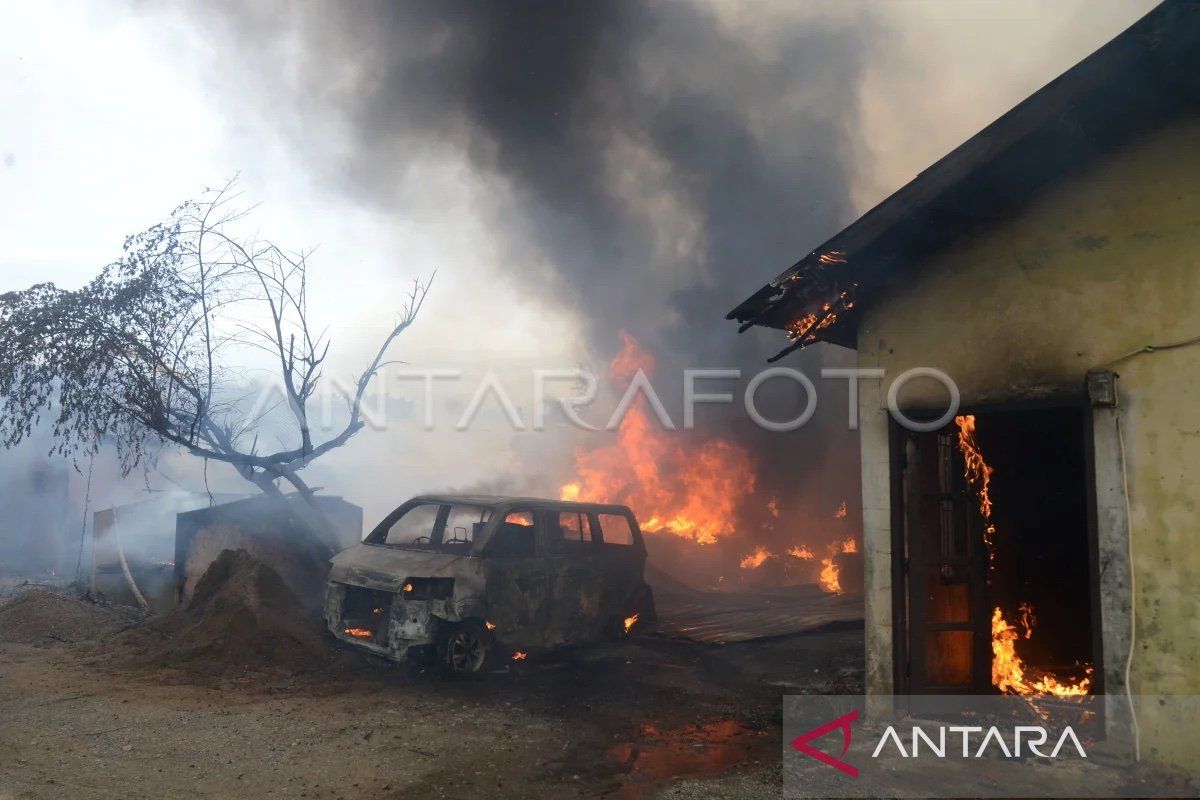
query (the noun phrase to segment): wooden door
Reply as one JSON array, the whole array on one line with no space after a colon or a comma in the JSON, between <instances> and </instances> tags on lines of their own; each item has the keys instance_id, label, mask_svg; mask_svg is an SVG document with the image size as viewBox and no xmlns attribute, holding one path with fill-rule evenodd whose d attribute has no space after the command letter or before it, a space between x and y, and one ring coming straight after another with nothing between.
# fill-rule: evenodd
<instances>
[{"instance_id":1,"label":"wooden door","mask_svg":"<svg viewBox=\"0 0 1200 800\"><path fill-rule=\"evenodd\" d=\"M987 590L987 557L977 499L965 479L962 455L958 452L956 430L953 425L937 432L919 433L897 428L898 444L893 468L902 470L897 482L902 510L896 517L903 526L904 552L900 552L904 585L907 685L911 694L959 694L986 691L990 684L990 621Z\"/></svg>"}]
</instances>

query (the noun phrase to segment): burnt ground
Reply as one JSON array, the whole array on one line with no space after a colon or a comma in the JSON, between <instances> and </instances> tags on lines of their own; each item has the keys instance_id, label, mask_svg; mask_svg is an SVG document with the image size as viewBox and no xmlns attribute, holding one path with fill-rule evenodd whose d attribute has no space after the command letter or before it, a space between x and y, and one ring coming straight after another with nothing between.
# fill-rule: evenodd
<instances>
[{"instance_id":1,"label":"burnt ground","mask_svg":"<svg viewBox=\"0 0 1200 800\"><path fill-rule=\"evenodd\" d=\"M718 646L648 636L516 662L477 680L450 680L346 653L321 668L297 674L258 671L207 677L154 666L142 668L97 657L106 645L0 643L0 797L305 797L309 798L570 797L778 797L780 790L781 694L862 690L862 625L844 624L793 636Z\"/></svg>"}]
</instances>

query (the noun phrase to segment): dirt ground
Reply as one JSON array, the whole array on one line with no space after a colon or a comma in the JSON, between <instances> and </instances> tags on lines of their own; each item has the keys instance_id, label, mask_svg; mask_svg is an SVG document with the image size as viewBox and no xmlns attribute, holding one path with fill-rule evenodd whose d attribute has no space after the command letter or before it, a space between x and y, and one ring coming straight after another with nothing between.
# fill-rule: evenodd
<instances>
[{"instance_id":1,"label":"dirt ground","mask_svg":"<svg viewBox=\"0 0 1200 800\"><path fill-rule=\"evenodd\" d=\"M492 797L732 798L777 797L780 790L781 694L861 690L862 626L843 626L778 639L712 647L651 636L526 660L473 680L450 680L346 653L320 668L295 674L260 671L206 676L160 667L136 669L97 657L105 645L0 643L0 798L127 797L487 798Z\"/></svg>"}]
</instances>

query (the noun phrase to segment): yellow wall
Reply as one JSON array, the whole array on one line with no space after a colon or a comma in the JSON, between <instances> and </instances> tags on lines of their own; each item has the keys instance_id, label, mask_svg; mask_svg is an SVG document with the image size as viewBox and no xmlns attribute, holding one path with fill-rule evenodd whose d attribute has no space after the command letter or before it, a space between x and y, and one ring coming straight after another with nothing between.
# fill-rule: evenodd
<instances>
[{"instance_id":1,"label":"yellow wall","mask_svg":"<svg viewBox=\"0 0 1200 800\"><path fill-rule=\"evenodd\" d=\"M1100 159L1082 174L1056 182L1018 216L956 244L925 264L903 286L865 310L857 340L861 367L883 367L890 378L915 365L944 369L960 387L964 406L1080 393L1086 371L1140 347L1200 336L1200 119L1189 119L1164 128ZM1126 447L1135 555L1137 643L1131 683L1135 694L1200 694L1200 344L1133 357L1116 365ZM880 409L886 384L865 385L861 396L865 532L873 597L869 602L868 682L878 691L890 691L890 633L879 631L891 622L885 560L888 556L886 419ZM1200 760L1200 742L1182 735L1154 708L1139 708L1144 754L1178 763ZM937 385L914 382L900 398L909 404L945 403Z\"/></svg>"}]
</instances>

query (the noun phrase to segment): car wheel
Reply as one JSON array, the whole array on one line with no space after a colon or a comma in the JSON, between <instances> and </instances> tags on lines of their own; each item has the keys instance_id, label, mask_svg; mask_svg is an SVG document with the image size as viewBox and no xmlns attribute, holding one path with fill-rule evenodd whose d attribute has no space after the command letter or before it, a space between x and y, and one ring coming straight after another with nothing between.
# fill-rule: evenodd
<instances>
[{"instance_id":1,"label":"car wheel","mask_svg":"<svg viewBox=\"0 0 1200 800\"><path fill-rule=\"evenodd\" d=\"M440 649L441 665L447 673L457 675L469 675L479 673L486 664L491 647L491 638L484 626L473 622L467 622L448 627L443 636Z\"/></svg>"}]
</instances>

